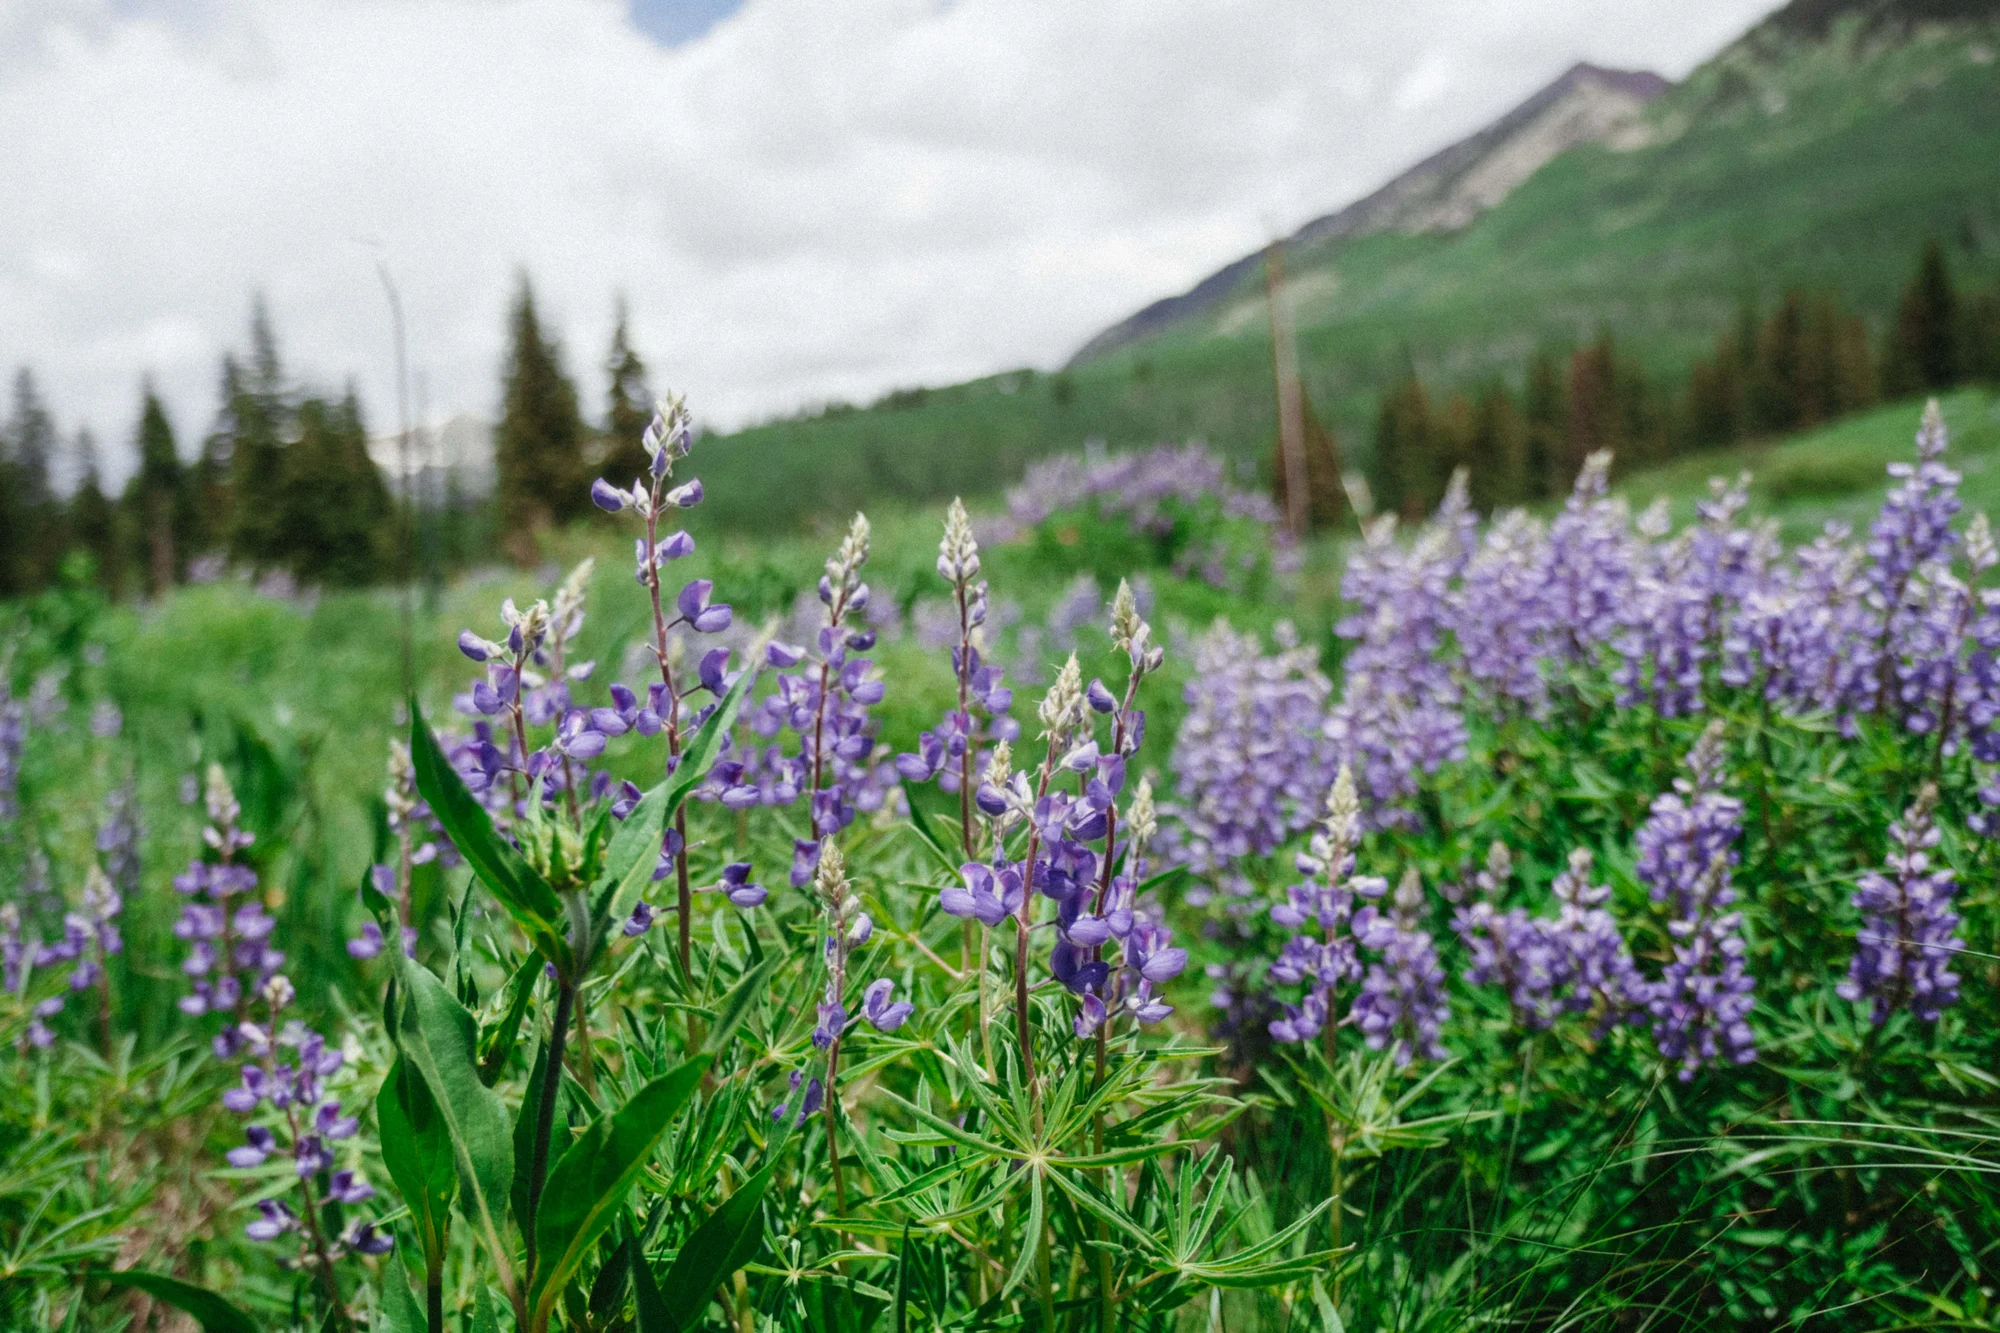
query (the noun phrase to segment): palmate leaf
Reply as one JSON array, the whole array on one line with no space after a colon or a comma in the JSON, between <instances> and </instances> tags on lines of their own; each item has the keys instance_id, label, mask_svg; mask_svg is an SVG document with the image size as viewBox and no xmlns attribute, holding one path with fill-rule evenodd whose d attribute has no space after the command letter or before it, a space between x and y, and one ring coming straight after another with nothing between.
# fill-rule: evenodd
<instances>
[{"instance_id":1,"label":"palmate leaf","mask_svg":"<svg viewBox=\"0 0 2000 1333\"><path fill-rule=\"evenodd\" d=\"M191 1316L205 1333L257 1333L257 1327L247 1314L221 1296L202 1287L166 1275L130 1269L121 1271L101 1270L90 1271L86 1276L112 1285L140 1291Z\"/></svg>"},{"instance_id":2,"label":"palmate leaf","mask_svg":"<svg viewBox=\"0 0 2000 1333\"><path fill-rule=\"evenodd\" d=\"M514 1281L504 1226L513 1175L513 1155L510 1128L499 1097L481 1078L475 1055L477 1035L475 1019L432 973L392 948L397 980L388 1028L400 1054L420 1076L449 1135L458 1176L460 1205L491 1257L496 1275L511 1297Z\"/></svg>"},{"instance_id":3,"label":"palmate leaf","mask_svg":"<svg viewBox=\"0 0 2000 1333\"><path fill-rule=\"evenodd\" d=\"M561 1288L623 1208L625 1197L647 1165L662 1137L697 1089L713 1058L702 1054L645 1085L615 1112L595 1118L552 1169L534 1220L538 1258L530 1294L531 1327L539 1327L560 1296Z\"/></svg>"},{"instance_id":4,"label":"palmate leaf","mask_svg":"<svg viewBox=\"0 0 2000 1333\"><path fill-rule=\"evenodd\" d=\"M562 902L545 878L496 832L486 809L475 799L443 753L423 717L414 694L409 701L411 720L410 745L416 786L454 844L505 911L534 943L537 950L560 971L570 971L570 952L563 931L565 912Z\"/></svg>"}]
</instances>

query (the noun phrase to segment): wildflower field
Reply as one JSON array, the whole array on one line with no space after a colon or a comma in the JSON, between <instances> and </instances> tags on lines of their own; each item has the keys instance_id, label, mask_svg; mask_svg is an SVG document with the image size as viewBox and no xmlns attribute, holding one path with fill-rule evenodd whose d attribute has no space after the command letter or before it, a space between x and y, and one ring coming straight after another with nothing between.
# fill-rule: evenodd
<instances>
[{"instance_id":1,"label":"wildflower field","mask_svg":"<svg viewBox=\"0 0 2000 1333\"><path fill-rule=\"evenodd\" d=\"M999 503L837 517L818 538L704 530L703 446L671 400L646 434L647 474L591 491L602 518L553 537L543 573L479 572L441 589L325 595L229 578L114 609L79 579L0 612L0 1327L94 1330L1133 1330L1995 1328L2000 1237L2000 595L1983 497L2000 487L2000 399L1894 403L1805 440L1622 478L1597 454L1558 506L1479 516L1461 478L1427 523L1293 545L1268 502L1199 445L1042 461Z\"/></svg>"}]
</instances>

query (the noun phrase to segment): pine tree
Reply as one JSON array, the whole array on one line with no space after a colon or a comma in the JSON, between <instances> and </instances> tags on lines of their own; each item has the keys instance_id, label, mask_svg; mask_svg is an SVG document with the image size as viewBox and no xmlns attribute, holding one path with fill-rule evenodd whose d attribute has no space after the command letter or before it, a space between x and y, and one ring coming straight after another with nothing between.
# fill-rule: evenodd
<instances>
[{"instance_id":1,"label":"pine tree","mask_svg":"<svg viewBox=\"0 0 2000 1333\"><path fill-rule=\"evenodd\" d=\"M1797 292L1787 292L1759 333L1750 396L1752 428L1763 433L1785 433L1796 429L1804 421L1803 378L1805 323L1802 299Z\"/></svg>"},{"instance_id":2,"label":"pine tree","mask_svg":"<svg viewBox=\"0 0 2000 1333\"><path fill-rule=\"evenodd\" d=\"M499 516L512 554L524 562L534 556L536 530L580 515L588 506L589 472L583 459L584 427L579 414L576 389L562 370L559 347L543 333L528 280L524 275L510 317L511 347L503 378L503 410L494 436Z\"/></svg>"},{"instance_id":3,"label":"pine tree","mask_svg":"<svg viewBox=\"0 0 2000 1333\"><path fill-rule=\"evenodd\" d=\"M234 525L235 494L232 482L235 429L234 409L242 397L242 372L233 354L225 354L221 368L219 394L221 404L215 428L203 439L202 448L186 484L193 501L194 521L190 530L191 544L182 557L190 563L195 556L224 554Z\"/></svg>"},{"instance_id":4,"label":"pine tree","mask_svg":"<svg viewBox=\"0 0 2000 1333\"><path fill-rule=\"evenodd\" d=\"M58 438L53 418L42 401L31 371L23 366L15 378L13 412L6 432L5 477L0 480L0 554L0 595L17 595L38 590L53 581L59 565L62 510L50 482L50 463Z\"/></svg>"},{"instance_id":5,"label":"pine tree","mask_svg":"<svg viewBox=\"0 0 2000 1333\"><path fill-rule=\"evenodd\" d=\"M282 501L286 535L286 564L303 585L362 586L386 574L394 512L385 480L367 452L367 437L356 394L351 387L337 402L310 396L299 403L296 416L299 434L286 451Z\"/></svg>"},{"instance_id":6,"label":"pine tree","mask_svg":"<svg viewBox=\"0 0 2000 1333\"><path fill-rule=\"evenodd\" d=\"M1530 365L1525 391L1524 416L1526 458L1524 500L1541 500L1564 494L1570 483L1570 476L1564 473L1566 404L1562 375L1555 355L1547 349L1539 349Z\"/></svg>"},{"instance_id":7,"label":"pine tree","mask_svg":"<svg viewBox=\"0 0 2000 1333\"><path fill-rule=\"evenodd\" d=\"M1433 455L1433 444L1427 395L1419 379L1413 373L1384 395L1379 406L1369 481L1376 512L1396 512L1410 520L1421 518L1433 500L1433 479L1439 465ZM1435 487L1441 496L1442 482Z\"/></svg>"},{"instance_id":8,"label":"pine tree","mask_svg":"<svg viewBox=\"0 0 2000 1333\"><path fill-rule=\"evenodd\" d=\"M1618 450L1624 441L1615 345L1608 331L1591 345L1573 352L1570 358L1565 426L1559 468L1563 490L1567 490L1589 454L1602 450Z\"/></svg>"},{"instance_id":9,"label":"pine tree","mask_svg":"<svg viewBox=\"0 0 2000 1333\"><path fill-rule=\"evenodd\" d=\"M234 383L228 404L231 507L228 546L233 559L259 570L286 564L287 551L283 500L286 442L294 423L284 387L282 369L266 305L260 295L253 304L251 359L232 376L225 366L225 381Z\"/></svg>"},{"instance_id":10,"label":"pine tree","mask_svg":"<svg viewBox=\"0 0 2000 1333\"><path fill-rule=\"evenodd\" d=\"M146 571L146 588L151 596L162 596L184 573L185 560L195 543L196 519L188 474L180 459L172 425L151 383L143 387L142 409L135 442L139 466L128 481L121 500L127 530L134 535L136 564Z\"/></svg>"},{"instance_id":11,"label":"pine tree","mask_svg":"<svg viewBox=\"0 0 2000 1333\"><path fill-rule=\"evenodd\" d=\"M606 364L608 379L608 406L604 432L607 448L601 475L616 484L626 486L645 473L651 462L643 446L643 435L652 415L651 397L646 380L646 367L628 340L628 311L622 298L618 301L615 329Z\"/></svg>"},{"instance_id":12,"label":"pine tree","mask_svg":"<svg viewBox=\"0 0 2000 1333\"><path fill-rule=\"evenodd\" d=\"M87 429L79 431L75 444L79 480L66 509L66 547L83 551L90 555L97 583L115 598L123 593L125 566L116 510L103 490L95 439Z\"/></svg>"},{"instance_id":13,"label":"pine tree","mask_svg":"<svg viewBox=\"0 0 2000 1333\"><path fill-rule=\"evenodd\" d=\"M1966 321L1967 344L1965 369L1968 376L1989 384L2000 384L2000 287L1982 293L1969 304Z\"/></svg>"},{"instance_id":14,"label":"pine tree","mask_svg":"<svg viewBox=\"0 0 2000 1333\"><path fill-rule=\"evenodd\" d=\"M1690 373L1685 410L1687 435L1690 443L1703 448L1725 445L1739 439L1744 432L1745 400L1744 358L1737 341L1738 335L1732 332L1723 335L1711 357L1696 363Z\"/></svg>"},{"instance_id":15,"label":"pine tree","mask_svg":"<svg viewBox=\"0 0 2000 1333\"><path fill-rule=\"evenodd\" d=\"M1917 273L1903 293L1884 364L1884 388L1893 395L1946 389L1957 382L1961 371L1958 303L1940 243L1934 238L1923 247Z\"/></svg>"},{"instance_id":16,"label":"pine tree","mask_svg":"<svg viewBox=\"0 0 2000 1333\"><path fill-rule=\"evenodd\" d=\"M1530 466L1528 425L1505 385L1495 382L1480 395L1475 408L1467 458L1470 469L1471 496L1476 507L1486 513L1532 500L1535 479Z\"/></svg>"}]
</instances>

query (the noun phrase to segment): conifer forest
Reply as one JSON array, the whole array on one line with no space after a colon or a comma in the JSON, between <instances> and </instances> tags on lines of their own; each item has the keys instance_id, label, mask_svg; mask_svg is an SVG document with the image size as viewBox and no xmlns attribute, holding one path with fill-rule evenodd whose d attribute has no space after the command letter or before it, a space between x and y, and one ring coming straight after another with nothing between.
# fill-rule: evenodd
<instances>
[{"instance_id":1,"label":"conifer forest","mask_svg":"<svg viewBox=\"0 0 2000 1333\"><path fill-rule=\"evenodd\" d=\"M72 425L22 348L0 424L0 1329L230 1333L1110 1333L2000 1329L2000 532L2000 243L1971 212L1868 247L1878 277L1721 284L1669 334L1607 306L1469 361L1412 334L1350 391L1332 332L1281 343L1274 268L1268 320L1234 344L1177 328L1080 363L717 430L646 354L621 299L608 347L579 348L519 273L492 373L491 482L397 468L398 412L293 357L281 304L256 295L200 404L137 383L117 441ZM1255 414L1230 432L1174 424L1188 394L1229 403L1237 357ZM1980 6L1933 5L1922 21L1992 35Z\"/></svg>"}]
</instances>

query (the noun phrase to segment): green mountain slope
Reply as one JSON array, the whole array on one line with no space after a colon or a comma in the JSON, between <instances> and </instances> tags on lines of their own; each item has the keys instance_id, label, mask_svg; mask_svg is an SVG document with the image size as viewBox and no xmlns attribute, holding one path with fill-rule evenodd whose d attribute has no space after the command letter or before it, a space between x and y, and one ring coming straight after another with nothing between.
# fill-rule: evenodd
<instances>
[{"instance_id":1,"label":"green mountain slope","mask_svg":"<svg viewBox=\"0 0 2000 1333\"><path fill-rule=\"evenodd\" d=\"M1319 414L1334 421L1353 460L1381 389L1411 363L1437 389L1518 375L1536 346L1573 344L1607 328L1653 373L1676 381L1748 298L1768 303L1788 287L1835 291L1881 329L1926 237L1942 237L1962 288L2000 280L2000 6L1989 0L1902 0L1894 5L1811 1L1775 14L1649 106L1616 146L1582 145L1558 156L1469 226L1450 234L1383 234L1332 240L1290 254L1303 379ZM881 496L989 492L1017 475L1024 460L1099 435L1115 446L1198 436L1256 466L1274 433L1267 329L1257 277L1248 274L1235 299L1055 376L1020 372L888 400L874 408L761 426L741 433L704 463L711 496L739 521L781 523Z\"/></svg>"}]
</instances>

